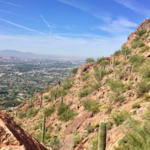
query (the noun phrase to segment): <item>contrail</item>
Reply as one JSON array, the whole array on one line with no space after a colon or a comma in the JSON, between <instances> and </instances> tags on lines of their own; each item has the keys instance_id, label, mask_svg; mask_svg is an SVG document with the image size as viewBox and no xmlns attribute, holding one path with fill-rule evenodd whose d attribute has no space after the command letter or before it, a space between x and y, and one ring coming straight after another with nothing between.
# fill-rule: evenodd
<instances>
[{"instance_id":1,"label":"contrail","mask_svg":"<svg viewBox=\"0 0 150 150\"><path fill-rule=\"evenodd\" d=\"M18 27L23 28L30 31L36 32L40 34L45 34L43 33L33 29L28 28L24 26L20 25L14 23L0 18L1 21L11 24Z\"/></svg>"},{"instance_id":2,"label":"contrail","mask_svg":"<svg viewBox=\"0 0 150 150\"><path fill-rule=\"evenodd\" d=\"M23 7L19 5L18 5L8 2L2 1L0 0L1 3L3 3L15 6L19 7Z\"/></svg>"},{"instance_id":3,"label":"contrail","mask_svg":"<svg viewBox=\"0 0 150 150\"><path fill-rule=\"evenodd\" d=\"M46 21L42 15L40 15L43 20L47 25L50 29L51 27L47 21Z\"/></svg>"}]
</instances>

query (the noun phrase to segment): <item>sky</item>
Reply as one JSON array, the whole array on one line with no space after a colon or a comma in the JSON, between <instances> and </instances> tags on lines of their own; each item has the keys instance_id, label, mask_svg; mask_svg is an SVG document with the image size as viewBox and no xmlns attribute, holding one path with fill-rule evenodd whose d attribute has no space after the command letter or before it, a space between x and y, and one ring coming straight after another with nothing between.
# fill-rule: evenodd
<instances>
[{"instance_id":1,"label":"sky","mask_svg":"<svg viewBox=\"0 0 150 150\"><path fill-rule=\"evenodd\" d=\"M145 19L150 17L150 0L81 0L0 0L0 50L10 49L11 50L15 50L23 52L30 52L38 54L70 56L83 57L91 57L96 58L113 54L116 50L120 49L122 44L126 42L129 35L136 30L137 26L145 20Z\"/></svg>"}]
</instances>

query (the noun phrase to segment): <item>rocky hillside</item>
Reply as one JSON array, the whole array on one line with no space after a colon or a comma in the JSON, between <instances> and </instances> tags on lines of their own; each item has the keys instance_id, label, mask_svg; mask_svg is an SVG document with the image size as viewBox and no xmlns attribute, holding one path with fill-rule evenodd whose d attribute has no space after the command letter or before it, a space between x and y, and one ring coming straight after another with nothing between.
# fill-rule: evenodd
<instances>
[{"instance_id":1,"label":"rocky hillside","mask_svg":"<svg viewBox=\"0 0 150 150\"><path fill-rule=\"evenodd\" d=\"M148 129L150 128L148 120L149 120L150 110L147 106L150 106L150 96L149 92L150 88L150 59L149 61L150 53L150 19L146 19L137 29L137 30L129 35L127 42L122 45L122 49L117 51L109 57L104 58L100 58L95 62L86 64L80 67L77 72L75 71L71 78L62 83L58 82L58 86L48 87L40 93L36 94L33 98L19 106L13 113L14 120L25 130L47 146L53 149L68 150L97 150L99 123L103 120L106 124L107 129L106 150L132 150L138 145L143 150L147 145L142 143L142 141L147 142L149 138L146 136L150 134ZM127 130L132 134L128 134ZM42 137L44 134L44 140Z\"/></svg>"}]
</instances>

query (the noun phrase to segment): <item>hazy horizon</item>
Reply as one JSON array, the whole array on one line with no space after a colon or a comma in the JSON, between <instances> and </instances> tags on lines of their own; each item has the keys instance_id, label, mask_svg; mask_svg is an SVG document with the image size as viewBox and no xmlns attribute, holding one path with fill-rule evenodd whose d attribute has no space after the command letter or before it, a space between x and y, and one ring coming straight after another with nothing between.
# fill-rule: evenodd
<instances>
[{"instance_id":1,"label":"hazy horizon","mask_svg":"<svg viewBox=\"0 0 150 150\"><path fill-rule=\"evenodd\" d=\"M139 0L109 0L105 1L93 0L94 1L88 0L52 0L44 2L40 0L35 1L31 0L21 1L15 0L11 0L3 1L5 0L0 0L0 39L1 43L0 46L0 50L11 49L23 52L28 52L45 55L58 55L80 57L95 57L107 56L111 55L114 51L120 49L122 44L126 42L128 36L131 32L135 31L137 27L144 19L149 17L150 10L148 7L150 3L148 0L143 0L142 2Z\"/></svg>"}]
</instances>

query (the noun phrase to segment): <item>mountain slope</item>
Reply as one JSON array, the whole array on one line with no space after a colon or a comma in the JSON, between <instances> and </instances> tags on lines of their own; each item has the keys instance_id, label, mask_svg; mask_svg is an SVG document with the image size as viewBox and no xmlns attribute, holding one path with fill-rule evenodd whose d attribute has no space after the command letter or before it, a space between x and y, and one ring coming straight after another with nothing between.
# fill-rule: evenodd
<instances>
[{"instance_id":1,"label":"mountain slope","mask_svg":"<svg viewBox=\"0 0 150 150\"><path fill-rule=\"evenodd\" d=\"M77 73L73 75L70 79L56 86L46 88L40 93L36 94L33 98L19 106L12 114L16 116L15 121L22 121L22 128L35 136L39 140L41 140L41 127L43 120L45 114L46 116L46 123L45 121L46 130L44 143L54 149L69 150L73 149L78 150L93 150L97 149L98 126L100 121L105 121L107 125L107 131L106 150L111 150L121 142L126 136L125 131L131 131L134 127L128 126L133 120L137 120L139 126L147 121L143 116L147 110L147 106L150 106L150 98L149 94L150 84L149 76L150 72L149 60L150 52L150 36L149 32L150 28L149 25L150 19L146 19L137 29L137 30L128 37L128 41L122 46L122 50L115 52L112 56L98 59L97 62L85 64L78 69Z\"/></svg>"}]
</instances>

